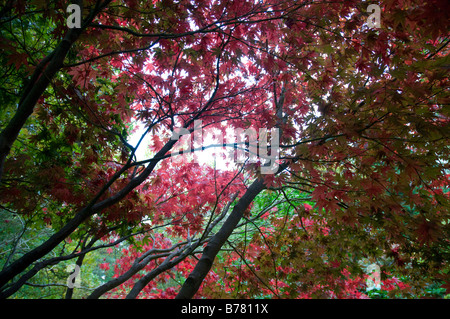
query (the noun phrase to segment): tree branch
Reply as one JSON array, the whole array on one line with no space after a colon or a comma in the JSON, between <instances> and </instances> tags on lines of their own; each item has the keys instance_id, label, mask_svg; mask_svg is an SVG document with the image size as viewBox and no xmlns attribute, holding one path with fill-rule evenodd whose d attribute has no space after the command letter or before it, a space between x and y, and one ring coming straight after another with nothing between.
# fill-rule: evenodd
<instances>
[{"instance_id":1,"label":"tree branch","mask_svg":"<svg viewBox=\"0 0 450 319\"><path fill-rule=\"evenodd\" d=\"M259 178L252 183L245 193L240 199L223 225L216 235L211 239L205 248L200 259L180 290L176 298L179 299L191 299L198 290L203 280L206 276L210 269L216 256L235 228L246 210L257 195L265 188L263 179Z\"/></svg>"},{"instance_id":2,"label":"tree branch","mask_svg":"<svg viewBox=\"0 0 450 319\"><path fill-rule=\"evenodd\" d=\"M22 128L29 117L33 113L36 103L45 91L57 72L62 68L64 60L71 47L76 41L88 25L101 10L108 5L111 0L106 0L102 4L97 6L89 15L85 20L81 28L73 28L68 31L64 38L59 44L56 49L42 60L36 68L21 98L16 112L8 124L0 134L0 181L2 177L4 164L14 142L17 138Z\"/></svg>"}]
</instances>

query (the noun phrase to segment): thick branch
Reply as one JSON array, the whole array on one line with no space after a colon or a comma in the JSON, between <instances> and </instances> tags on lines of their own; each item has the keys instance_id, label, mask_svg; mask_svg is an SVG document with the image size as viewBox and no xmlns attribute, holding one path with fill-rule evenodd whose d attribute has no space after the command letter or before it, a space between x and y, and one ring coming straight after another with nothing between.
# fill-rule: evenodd
<instances>
[{"instance_id":1,"label":"thick branch","mask_svg":"<svg viewBox=\"0 0 450 319\"><path fill-rule=\"evenodd\" d=\"M77 213L63 228L53 235L45 242L20 258L0 273L0 287L4 286L7 282L23 271L32 263L40 258L41 258L51 251L62 241L74 231L82 222L95 213L113 205L122 199L132 190L144 181L151 173L159 160L155 160L150 162L144 171L139 175L133 179L121 190L112 196L102 201L95 204L95 200L90 203L89 205ZM154 157L159 157L163 155L172 148L176 141L170 140Z\"/></svg>"},{"instance_id":2,"label":"thick branch","mask_svg":"<svg viewBox=\"0 0 450 319\"><path fill-rule=\"evenodd\" d=\"M203 280L206 276L210 269L216 256L235 228L246 210L257 195L265 188L263 179L259 178L252 183L233 209L230 215L216 235L211 239L205 248L199 261L194 269L186 280L176 298L179 299L191 299L198 290Z\"/></svg>"},{"instance_id":3,"label":"thick branch","mask_svg":"<svg viewBox=\"0 0 450 319\"><path fill-rule=\"evenodd\" d=\"M169 255L159 266L148 273L135 283L132 289L126 297L126 299L135 299L145 286L156 277L163 272L168 270L172 268L182 261L188 256L195 253L194 251L201 245L208 240L208 236L217 224L219 222L224 218L228 211L231 205L237 197L238 193L236 193L228 203L220 215L211 223L206 228L202 236L198 239L185 246L182 251L179 249ZM171 259L176 256L177 258Z\"/></svg>"},{"instance_id":4,"label":"thick branch","mask_svg":"<svg viewBox=\"0 0 450 319\"><path fill-rule=\"evenodd\" d=\"M19 105L15 114L8 124L0 134L0 179L1 181L3 171L4 163L9 153L14 142L17 138L20 131L29 117L33 112L36 104L38 100L45 91L57 72L62 68L64 60L72 45L79 37L86 27L94 18L111 0L107 0L87 17L81 28L76 28L70 29L54 51L44 58L36 68L20 100Z\"/></svg>"}]
</instances>

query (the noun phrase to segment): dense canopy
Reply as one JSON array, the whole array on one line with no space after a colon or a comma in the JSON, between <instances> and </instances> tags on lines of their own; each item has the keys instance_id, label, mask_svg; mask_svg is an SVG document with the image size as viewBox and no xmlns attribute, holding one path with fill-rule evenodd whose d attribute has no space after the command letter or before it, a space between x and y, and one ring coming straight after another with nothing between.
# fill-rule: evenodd
<instances>
[{"instance_id":1,"label":"dense canopy","mask_svg":"<svg viewBox=\"0 0 450 319\"><path fill-rule=\"evenodd\" d=\"M241 0L218 1L180 0L83 0L74 1L6 0L0 10L0 229L0 297L5 298L300 298L442 297L450 293L449 112L449 2L442 0L331 1Z\"/></svg>"}]
</instances>

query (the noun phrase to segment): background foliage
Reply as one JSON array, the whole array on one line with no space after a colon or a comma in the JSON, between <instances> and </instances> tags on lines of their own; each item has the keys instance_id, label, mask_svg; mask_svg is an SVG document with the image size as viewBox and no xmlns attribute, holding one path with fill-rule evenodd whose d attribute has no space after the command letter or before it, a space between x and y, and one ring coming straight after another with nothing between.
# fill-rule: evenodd
<instances>
[{"instance_id":1,"label":"background foliage","mask_svg":"<svg viewBox=\"0 0 450 319\"><path fill-rule=\"evenodd\" d=\"M0 16L0 244L0 297L5 298L313 298L400 298L445 297L449 292L449 108L448 85L449 4L445 1L380 1L381 27L369 28L368 1L183 1L94 0L76 1L82 8L82 28L67 29L67 1L9 0L1 3ZM269 163L259 154L258 160L218 167L216 161L196 162L191 158L200 154L199 145L219 152L217 147L186 142L189 155L178 155L178 142L170 138L176 128L189 130L192 138L196 119L201 121L202 129L215 129L215 136L225 136L228 130L271 128L280 129L280 151L275 174L261 175L261 168ZM381 266L381 288L367 291L368 265ZM69 289L66 283L73 264L81 266L81 288ZM250 143L227 147L233 153L242 148L249 156Z\"/></svg>"}]
</instances>

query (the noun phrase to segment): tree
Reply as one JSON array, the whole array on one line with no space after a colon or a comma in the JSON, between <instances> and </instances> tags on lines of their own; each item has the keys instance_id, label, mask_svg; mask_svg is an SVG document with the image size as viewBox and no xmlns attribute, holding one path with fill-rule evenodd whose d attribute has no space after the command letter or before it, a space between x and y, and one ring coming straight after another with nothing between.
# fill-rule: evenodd
<instances>
[{"instance_id":1,"label":"tree","mask_svg":"<svg viewBox=\"0 0 450 319\"><path fill-rule=\"evenodd\" d=\"M368 2L350 1L332 3L317 1L178 1L96 0L76 1L82 12L80 28L67 28L67 3L34 1L7 1L0 10L2 63L0 158L0 201L2 212L24 222L21 232L31 229L48 229L41 240L25 251L12 248L0 274L0 295L5 299L33 282L41 271L70 260L82 267L87 257L109 248L120 254L111 279L96 287L87 297L97 298L105 294L134 298L138 296L191 298L195 296L217 297L216 278L229 278L216 263L231 268L253 296L362 296L364 262L395 262L384 281L403 280L402 287L417 295L423 282L448 285L449 238L448 157L448 4L444 1L385 1L380 5L380 26L369 23ZM233 153L244 150L248 159L225 170L198 163L191 158L207 148L223 148L224 142L196 145L195 133L200 128L225 137L228 130L255 130L259 142L269 140L270 155L258 151L258 160L253 162L254 140L236 140L224 146ZM180 143L172 135L183 131L192 137L183 152L176 149ZM152 141L147 159L138 158L145 136ZM268 217L271 196L281 197L277 213ZM130 144L130 136L140 127L144 129L137 144ZM242 227L254 229L251 239L239 233ZM276 164L266 158L280 151ZM232 280L221 284L240 291ZM339 292L342 282L352 289ZM234 253L227 257L220 252L232 249ZM279 150L275 141L276 132L280 133ZM238 259L245 264L245 268L235 266ZM101 263L103 271L111 265Z\"/></svg>"}]
</instances>

